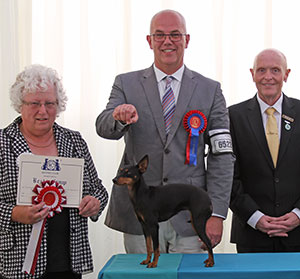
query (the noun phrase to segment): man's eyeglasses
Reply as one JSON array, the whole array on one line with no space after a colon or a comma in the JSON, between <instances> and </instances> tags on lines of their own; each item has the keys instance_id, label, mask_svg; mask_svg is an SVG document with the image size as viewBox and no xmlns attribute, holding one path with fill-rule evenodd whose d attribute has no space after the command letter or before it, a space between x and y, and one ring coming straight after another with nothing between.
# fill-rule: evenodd
<instances>
[{"instance_id":1,"label":"man's eyeglasses","mask_svg":"<svg viewBox=\"0 0 300 279\"><path fill-rule=\"evenodd\" d=\"M167 36L169 37L172 42L181 41L179 40L183 39L181 38L187 34L175 33L166 34L164 33L156 33L154 34L150 34L150 36L153 36L154 40L158 42L161 42L165 40Z\"/></svg>"},{"instance_id":2,"label":"man's eyeglasses","mask_svg":"<svg viewBox=\"0 0 300 279\"><path fill-rule=\"evenodd\" d=\"M44 105L46 109L52 109L57 108L55 107L59 104L58 103L57 101L53 102L47 102L43 103L39 102L29 102L23 101L23 105L24 104L30 107L30 108L36 110L34 109L38 109L43 105Z\"/></svg>"}]
</instances>

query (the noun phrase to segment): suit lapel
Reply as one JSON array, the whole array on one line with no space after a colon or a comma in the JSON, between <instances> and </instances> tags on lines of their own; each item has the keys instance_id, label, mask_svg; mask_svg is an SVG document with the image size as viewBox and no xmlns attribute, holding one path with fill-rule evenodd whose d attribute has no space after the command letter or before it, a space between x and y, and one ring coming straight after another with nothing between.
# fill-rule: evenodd
<instances>
[{"instance_id":1,"label":"suit lapel","mask_svg":"<svg viewBox=\"0 0 300 279\"><path fill-rule=\"evenodd\" d=\"M19 125L22 121L21 117L20 116L15 119L15 120L7 129L7 133L12 139L12 144L11 148L14 153L15 153L16 157L23 153L31 153L31 151L25 139L21 133L19 129Z\"/></svg>"},{"instance_id":2,"label":"suit lapel","mask_svg":"<svg viewBox=\"0 0 300 279\"><path fill-rule=\"evenodd\" d=\"M79 151L75 148L74 143L71 137L66 135L66 134L62 128L56 123L54 123L53 128L55 139L58 151L58 156L61 157L72 157L81 158L80 154L76 154L77 151Z\"/></svg>"},{"instance_id":3,"label":"suit lapel","mask_svg":"<svg viewBox=\"0 0 300 279\"><path fill-rule=\"evenodd\" d=\"M166 141L166 136L164 120L161 102L157 84L157 82L153 68L154 67L149 67L151 68L146 69L144 73L143 78L141 81L142 85L144 89L146 99L152 112L153 118L157 127L161 140L165 143Z\"/></svg>"},{"instance_id":4,"label":"suit lapel","mask_svg":"<svg viewBox=\"0 0 300 279\"><path fill-rule=\"evenodd\" d=\"M279 165L288 145L289 141L291 137L294 132L294 122L286 121L282 116L281 123L281 134L279 151L278 158L277 166ZM296 115L294 110L293 109L293 105L289 98L287 96L283 95L282 114L287 116L293 119L295 119ZM287 129L286 127L287 123L289 125Z\"/></svg>"},{"instance_id":5,"label":"suit lapel","mask_svg":"<svg viewBox=\"0 0 300 279\"><path fill-rule=\"evenodd\" d=\"M176 133L176 131L182 123L182 116L185 112L187 107L194 92L194 89L196 85L192 78L193 78L193 74L186 66L183 75L179 94L176 106L175 113L172 120L172 125L168 137L166 137L165 126L161 102L158 89L157 82L153 68L151 67L146 69L143 76L142 84L144 88L145 94L147 100L160 136L162 141L167 146L171 141Z\"/></svg>"},{"instance_id":6,"label":"suit lapel","mask_svg":"<svg viewBox=\"0 0 300 279\"><path fill-rule=\"evenodd\" d=\"M183 115L185 114L188 104L189 104L195 89L196 84L193 80L193 75L191 71L187 68L185 66L185 68L182 79L181 84L180 90L177 102L174 116L172 120L172 126L171 126L166 145L168 145L171 141L176 133L177 130L182 124Z\"/></svg>"},{"instance_id":7,"label":"suit lapel","mask_svg":"<svg viewBox=\"0 0 300 279\"><path fill-rule=\"evenodd\" d=\"M247 116L249 125L258 143L258 145L266 158L266 159L268 163L273 169L273 163L271 155L269 151L264 129L263 124L261 113L259 105L255 95L255 97L250 100L248 105Z\"/></svg>"}]
</instances>

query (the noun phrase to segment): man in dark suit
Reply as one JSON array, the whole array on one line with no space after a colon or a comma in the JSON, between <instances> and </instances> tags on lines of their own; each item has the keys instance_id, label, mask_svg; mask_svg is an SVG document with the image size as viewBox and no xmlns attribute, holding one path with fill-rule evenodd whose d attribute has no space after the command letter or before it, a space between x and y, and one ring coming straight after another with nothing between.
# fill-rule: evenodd
<instances>
[{"instance_id":1,"label":"man in dark suit","mask_svg":"<svg viewBox=\"0 0 300 279\"><path fill-rule=\"evenodd\" d=\"M283 82L286 82L290 71L287 67L286 57L279 51L274 49L266 49L257 55L255 59L253 69L250 70L258 91L255 97L230 107L229 111L234 152L236 157L233 186L230 207L233 213L231 241L237 245L237 251L242 253L255 252L300 252L300 136L300 101L289 97L282 93Z\"/></svg>"},{"instance_id":2,"label":"man in dark suit","mask_svg":"<svg viewBox=\"0 0 300 279\"><path fill-rule=\"evenodd\" d=\"M149 154L149 166L144 176L146 183L154 186L175 183L183 183L190 184L206 189L213 203L213 215L207 222L207 233L215 247L221 240L223 227L223 221L226 217L229 204L233 173L233 159L229 125L229 120L224 98L219 83L188 69L183 62L184 51L188 46L190 36L186 31L185 20L180 13L169 10L165 10L156 14L151 20L150 33L147 37L148 44L154 53L154 64L148 69L118 75L115 80L107 107L98 117L96 123L97 132L101 137L117 140L124 136L126 146L124 151L132 162L138 162L145 154ZM107 226L124 233L125 250L129 253L146 253L145 242L141 227L134 213L126 188L114 185L105 222ZM182 211L169 221L160 223L160 252L196 253L201 251L201 243L195 233L190 222L190 212ZM174 116L164 119L164 102L165 88L169 88L166 76L171 76L171 87L174 95L171 99L175 100ZM195 136L192 141L190 151L186 152L189 135L185 128L192 126L196 128ZM204 163L205 149L207 145L211 147L207 157L207 169ZM120 166L124 165L123 159ZM207 128L205 123L207 119Z\"/></svg>"}]
</instances>

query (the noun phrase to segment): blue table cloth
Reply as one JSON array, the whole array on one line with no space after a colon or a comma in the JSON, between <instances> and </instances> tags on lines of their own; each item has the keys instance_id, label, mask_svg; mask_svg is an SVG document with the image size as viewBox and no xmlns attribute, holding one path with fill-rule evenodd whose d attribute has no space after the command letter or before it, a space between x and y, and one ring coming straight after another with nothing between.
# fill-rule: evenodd
<instances>
[{"instance_id":1,"label":"blue table cloth","mask_svg":"<svg viewBox=\"0 0 300 279\"><path fill-rule=\"evenodd\" d=\"M208 268L204 268L201 264L208 256L204 254L186 254L184 255L178 271L178 279L197 279L201 278L210 279L293 279L297 278L300 279L300 253L257 253L253 254L215 254L215 263L214 267Z\"/></svg>"},{"instance_id":2,"label":"blue table cloth","mask_svg":"<svg viewBox=\"0 0 300 279\"><path fill-rule=\"evenodd\" d=\"M173 279L241 279L300 279L300 253L252 253L250 254L215 254L215 266L210 268L205 268L203 261L208 258L207 254L163 254L160 256L157 268L147 268L139 263L146 258L146 254L119 254L112 257L106 264L99 273L98 279L119 279L123 278L136 279L145 279L149 278L156 279L164 278Z\"/></svg>"},{"instance_id":3,"label":"blue table cloth","mask_svg":"<svg viewBox=\"0 0 300 279\"><path fill-rule=\"evenodd\" d=\"M146 265L142 265L139 263L146 259L146 254L119 254L112 257L103 268L100 272L98 276L99 279L122 279L126 278L131 279L163 278L170 279L177 279L178 268L182 260L183 254L162 254L160 255L157 268L147 268Z\"/></svg>"}]
</instances>

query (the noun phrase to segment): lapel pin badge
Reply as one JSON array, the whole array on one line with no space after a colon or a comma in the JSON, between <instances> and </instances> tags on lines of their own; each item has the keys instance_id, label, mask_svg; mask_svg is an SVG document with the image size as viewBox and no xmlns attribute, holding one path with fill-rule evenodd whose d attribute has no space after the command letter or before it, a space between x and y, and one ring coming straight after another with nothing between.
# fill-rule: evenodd
<instances>
[{"instance_id":1,"label":"lapel pin badge","mask_svg":"<svg viewBox=\"0 0 300 279\"><path fill-rule=\"evenodd\" d=\"M294 118L288 116L284 114L282 114L282 118L286 120L291 123L294 122Z\"/></svg>"},{"instance_id":2,"label":"lapel pin badge","mask_svg":"<svg viewBox=\"0 0 300 279\"><path fill-rule=\"evenodd\" d=\"M284 114L282 114L282 118L284 119L285 125L284 127L286 128L284 129L288 131L291 130L291 123L295 122L294 121L294 118L288 116Z\"/></svg>"},{"instance_id":3,"label":"lapel pin badge","mask_svg":"<svg viewBox=\"0 0 300 279\"><path fill-rule=\"evenodd\" d=\"M290 123L286 122L285 127L285 128L288 132L291 128L291 127Z\"/></svg>"}]
</instances>

